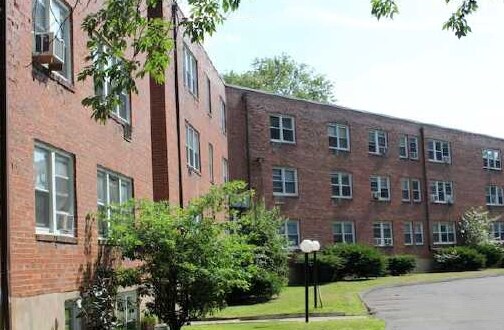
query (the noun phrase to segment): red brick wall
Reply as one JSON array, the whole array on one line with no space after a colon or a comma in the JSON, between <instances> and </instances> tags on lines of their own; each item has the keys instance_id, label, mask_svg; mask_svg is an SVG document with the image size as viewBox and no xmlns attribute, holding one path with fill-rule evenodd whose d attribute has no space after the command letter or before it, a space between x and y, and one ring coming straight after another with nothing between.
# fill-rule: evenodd
<instances>
[{"instance_id":1,"label":"red brick wall","mask_svg":"<svg viewBox=\"0 0 504 330\"><path fill-rule=\"evenodd\" d=\"M457 221L465 209L472 206L485 205L485 186L491 183L504 186L504 177L501 171L493 173L482 169L483 163L480 151L486 147L504 149L504 141L483 136L348 109L276 96L265 93L227 86L227 95L230 108L230 151L232 162L232 178L246 178L247 155L243 137L246 114L248 111L248 148L251 177L250 183L266 201L269 206L278 206L286 217L299 220L302 238L320 239L324 245L332 242L332 221L351 221L355 223L357 241L372 244L372 222L380 220L393 222L394 248L384 248L386 252L428 255L428 228L424 195L422 203L402 203L400 181L402 177L423 179L422 160L399 160L399 135L405 134L420 136L420 127L424 127L426 138L433 137L451 142L453 163L449 165L426 163L427 179L446 179L454 182L455 205L435 205L429 202L430 221ZM292 145L269 142L269 113L285 114L295 117L296 135L296 144ZM298 197L274 197L272 193L272 170L274 166L298 168ZM346 123L350 128L351 152L334 153L328 149L327 124L332 122ZM330 172L338 170L353 174L353 200L331 200ZM389 176L391 181L391 202L374 201L371 196L369 179L371 175ZM386 156L376 156L368 153L368 130L372 128L380 128L388 132L388 151ZM404 221L420 221L424 223L424 246L404 246L403 225ZM496 213L502 213L502 208L496 208Z\"/></svg>"},{"instance_id":2,"label":"red brick wall","mask_svg":"<svg viewBox=\"0 0 504 330\"><path fill-rule=\"evenodd\" d=\"M209 171L208 143L212 143L214 150L214 183L219 184L223 182L222 165L222 158L227 158L227 135L222 133L220 127L221 114L219 104L219 98L226 99L224 83L201 45L191 43L183 34L183 30L179 28L177 43L180 114L182 177L184 206L192 199L207 192L211 185ZM175 203L179 203L178 170L178 153L177 146L175 101L174 60L168 69L167 79L163 90L164 96L164 105L152 109L154 119L154 112L166 111L161 116L165 117L164 121L165 126L153 119L153 143L163 143L159 137L162 133L158 135L158 126L161 132L166 131L168 145L163 145L160 149L167 150L167 166L162 165L164 160L157 159L158 155L154 155L154 163L167 169L168 183L163 176L162 182L155 182L156 186L165 186L160 192L166 196L158 195L158 199L167 199ZM190 172L187 167L185 145L185 126L187 122L198 131L200 136L200 151L201 173ZM198 68L198 80L199 90L198 97L194 97L184 86L183 69L183 53L185 43L197 60ZM207 85L206 76L211 80L212 116L208 112ZM164 17L171 18L171 7L167 1L162 9ZM158 99L158 93L152 97ZM165 157L161 154L158 158ZM158 149L159 145L153 148Z\"/></svg>"},{"instance_id":3,"label":"red brick wall","mask_svg":"<svg viewBox=\"0 0 504 330\"><path fill-rule=\"evenodd\" d=\"M83 98L93 93L92 81L78 82L75 77L85 64L83 60L86 55L86 35L79 29L84 14L82 6L73 12L73 65L74 81L69 89L44 74L34 74L31 66L32 38L31 1L12 1L8 7L8 54L8 109L9 143L8 148L10 209L9 224L10 242L10 283L12 296L19 297L54 292L77 290L86 265L92 261L97 252L96 237L96 228L93 228L92 247L91 254L85 254L85 220L87 213L96 211L97 199L97 166L100 165L134 179L134 196L140 198L152 198L152 176L150 114L149 107L149 83L147 79L137 81L140 94L132 96L132 117L133 135L130 143L124 139L122 127L112 119L104 126L90 119L91 111L80 104ZM35 235L35 210L33 156L35 139L74 154L75 165L77 244L66 244L37 241ZM96 2L90 2L90 10L96 9Z\"/></svg>"}]
</instances>

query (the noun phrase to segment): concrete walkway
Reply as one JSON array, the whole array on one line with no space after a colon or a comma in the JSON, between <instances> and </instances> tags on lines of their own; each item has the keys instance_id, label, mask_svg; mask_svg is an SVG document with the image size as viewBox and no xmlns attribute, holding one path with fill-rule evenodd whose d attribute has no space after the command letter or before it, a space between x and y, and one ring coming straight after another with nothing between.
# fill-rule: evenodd
<instances>
[{"instance_id":1,"label":"concrete walkway","mask_svg":"<svg viewBox=\"0 0 504 330\"><path fill-rule=\"evenodd\" d=\"M499 330L504 329L504 276L470 279L464 279L446 282L377 289L365 294L363 298L370 309L380 318L386 321L387 329L400 330Z\"/></svg>"}]
</instances>

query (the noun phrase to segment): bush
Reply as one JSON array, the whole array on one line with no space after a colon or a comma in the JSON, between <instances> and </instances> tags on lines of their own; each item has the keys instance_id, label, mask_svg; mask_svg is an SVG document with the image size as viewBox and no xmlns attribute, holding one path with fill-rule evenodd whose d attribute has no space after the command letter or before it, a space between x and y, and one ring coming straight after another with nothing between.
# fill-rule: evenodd
<instances>
[{"instance_id":1,"label":"bush","mask_svg":"<svg viewBox=\"0 0 504 330\"><path fill-rule=\"evenodd\" d=\"M385 259L383 255L374 248L368 246L356 244L335 244L322 251L322 254L325 258L329 256L341 259L342 263L335 273L333 278L337 279L347 277L365 278L382 276L385 272Z\"/></svg>"},{"instance_id":2,"label":"bush","mask_svg":"<svg viewBox=\"0 0 504 330\"><path fill-rule=\"evenodd\" d=\"M397 256L392 256L387 258L387 270L390 275L397 276L407 274L411 272L415 269L416 265L416 260L414 256L406 255L399 255Z\"/></svg>"},{"instance_id":3,"label":"bush","mask_svg":"<svg viewBox=\"0 0 504 330\"><path fill-rule=\"evenodd\" d=\"M332 282L338 279L340 272L344 265L344 260L335 255L330 255L319 253L317 255L318 275L317 279L319 283L325 283ZM305 261L303 252L297 255L296 255L291 264L291 268L294 272L294 276L291 276L291 280L290 284L297 285L302 285L304 282L304 265ZM309 282L313 281L312 275L314 275L310 269L309 274ZM313 257L310 253L309 260L310 268L313 262Z\"/></svg>"},{"instance_id":4,"label":"bush","mask_svg":"<svg viewBox=\"0 0 504 330\"><path fill-rule=\"evenodd\" d=\"M468 247L459 246L457 247L453 247L445 248L441 249L434 254L434 259L436 263L440 270L447 271L462 271L477 270L485 267L486 261L485 256L481 254L476 250L472 248Z\"/></svg>"},{"instance_id":5,"label":"bush","mask_svg":"<svg viewBox=\"0 0 504 330\"><path fill-rule=\"evenodd\" d=\"M504 249L500 246L498 244L492 243L488 242L490 243L485 243L478 245L474 247L479 253L485 256L486 260L486 265L487 267L498 266L500 265L502 260L504 256Z\"/></svg>"}]
</instances>

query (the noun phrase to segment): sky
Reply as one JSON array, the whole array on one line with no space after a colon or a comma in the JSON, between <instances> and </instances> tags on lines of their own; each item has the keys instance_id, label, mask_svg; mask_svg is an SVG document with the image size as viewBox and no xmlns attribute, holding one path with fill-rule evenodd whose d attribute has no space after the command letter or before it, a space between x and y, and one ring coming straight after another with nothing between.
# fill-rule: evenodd
<instances>
[{"instance_id":1,"label":"sky","mask_svg":"<svg viewBox=\"0 0 504 330\"><path fill-rule=\"evenodd\" d=\"M337 99L336 104L352 108L435 124L504 138L504 0L480 0L480 10L469 18L473 33L459 41L452 32L442 31L442 25L455 7L445 4L445 0L399 0L400 12L392 21L384 20L378 21L370 15L370 0L242 0L239 10L231 15L213 36L206 38L205 47L216 68L222 73L232 70L240 72L248 69L253 59L259 57L269 57L286 53L299 62L308 64L334 82L334 93Z\"/></svg>"}]
</instances>

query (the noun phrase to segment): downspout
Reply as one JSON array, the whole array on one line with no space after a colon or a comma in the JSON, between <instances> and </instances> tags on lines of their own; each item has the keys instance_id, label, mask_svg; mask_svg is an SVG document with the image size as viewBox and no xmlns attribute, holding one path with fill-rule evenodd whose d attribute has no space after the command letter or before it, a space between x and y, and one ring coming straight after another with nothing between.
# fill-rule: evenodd
<instances>
[{"instance_id":1,"label":"downspout","mask_svg":"<svg viewBox=\"0 0 504 330\"><path fill-rule=\"evenodd\" d=\"M426 242L430 252L432 248L431 243L431 237L430 210L429 203L430 205L429 192L429 186L428 182L429 182L427 175L426 159L425 150L425 139L424 128L423 125L420 129L420 136L422 151L422 155L421 162L422 160L423 181L424 191L425 211L426 223L427 227L425 231L426 233Z\"/></svg>"},{"instance_id":2,"label":"downspout","mask_svg":"<svg viewBox=\"0 0 504 330\"><path fill-rule=\"evenodd\" d=\"M6 33L7 25L6 12L7 0L2 0L0 4L0 68L1 75L0 80L0 162L0 234L0 290L1 329L6 330L10 330L9 295L8 248L8 186L7 182L8 178L7 141L7 88L6 43L7 45Z\"/></svg>"},{"instance_id":3,"label":"downspout","mask_svg":"<svg viewBox=\"0 0 504 330\"><path fill-rule=\"evenodd\" d=\"M175 0L172 4L172 17L173 33L174 47L173 51L174 57L174 78L175 100L176 122L177 143L178 159L178 174L179 196L179 204L182 209L184 207L183 194L183 185L182 162L181 133L180 114L179 84L178 71L178 33L177 16L178 6Z\"/></svg>"},{"instance_id":4,"label":"downspout","mask_svg":"<svg viewBox=\"0 0 504 330\"><path fill-rule=\"evenodd\" d=\"M249 135L249 114L247 100L247 94L243 94L242 97L242 101L244 105L245 115L246 135L246 139L245 144L246 148L247 166L247 177L249 188L250 190L251 186L251 175L250 156Z\"/></svg>"}]
</instances>

